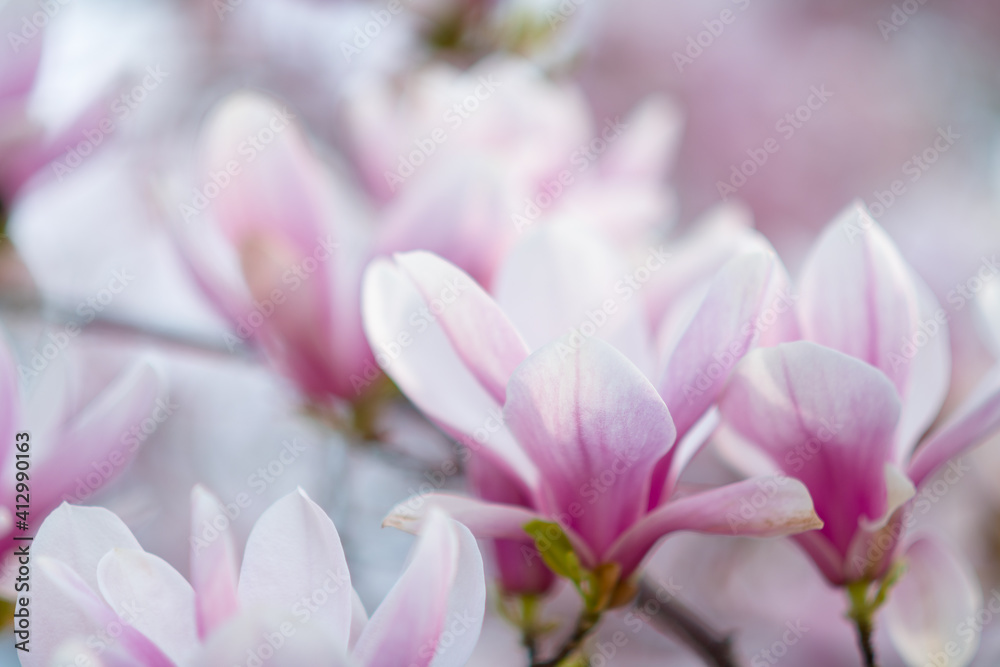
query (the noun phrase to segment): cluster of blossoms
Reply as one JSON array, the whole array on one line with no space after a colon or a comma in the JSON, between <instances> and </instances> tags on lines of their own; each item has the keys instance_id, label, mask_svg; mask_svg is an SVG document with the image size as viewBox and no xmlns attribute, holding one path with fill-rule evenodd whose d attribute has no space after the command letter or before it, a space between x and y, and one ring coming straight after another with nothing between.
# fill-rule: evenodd
<instances>
[{"instance_id":1,"label":"cluster of blossoms","mask_svg":"<svg viewBox=\"0 0 1000 667\"><path fill-rule=\"evenodd\" d=\"M0 191L17 260L7 279L45 302L42 324L3 312L0 360L0 595L10 601L18 658L27 667L283 665L405 666L675 664L773 664L794 650L796 664L972 665L982 644L999 642L979 563L929 512L969 471L962 457L1000 431L1000 369L988 370L973 389L953 368L952 315L969 302L976 306L985 344L1000 359L1000 285L992 257L946 308L862 200L846 202L801 258L778 252L741 203L717 202L681 232L671 171L685 132L680 103L655 92L620 114L600 115L578 81L560 74L578 55L597 4L406 0L382 6L229 1L185 4L147 19L197 46L162 52L166 66L143 64L144 77L108 84L54 130L33 115L51 35L42 29L60 13L12 1L0 13L16 48L0 60ZM365 541L374 506L398 557L372 577ZM736 3L704 27L713 36L680 70L711 64L710 46L751 3ZM418 488L390 463L412 459L424 475ZM30 468L17 467L18 433L31 438ZM633 637L649 624L673 639L666 645ZM745 620L744 635L718 637L713 627ZM694 538L696 564L670 556ZM386 50L412 57L406 66L378 60ZM282 433L279 453L254 443Z\"/></svg>"}]
</instances>

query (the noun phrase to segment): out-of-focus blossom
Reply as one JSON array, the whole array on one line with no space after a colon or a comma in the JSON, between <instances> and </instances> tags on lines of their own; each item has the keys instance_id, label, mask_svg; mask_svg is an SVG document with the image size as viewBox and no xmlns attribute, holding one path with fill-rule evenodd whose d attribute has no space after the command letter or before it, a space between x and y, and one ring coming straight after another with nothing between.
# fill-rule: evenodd
<instances>
[{"instance_id":1,"label":"out-of-focus blossom","mask_svg":"<svg viewBox=\"0 0 1000 667\"><path fill-rule=\"evenodd\" d=\"M61 349L70 341L67 332L55 330L40 338L38 350L18 363L4 341L0 341L0 432L4 456L0 511L0 553L7 554L16 544L14 537L36 529L39 522L63 501L83 502L125 469L141 445L135 430L171 410L164 376L150 357L137 360L122 368L107 367L98 360ZM17 472L18 454L27 455L27 479L17 479ZM26 494L29 500L28 520L16 513L18 503L23 510ZM18 482L27 482L28 493L17 496Z\"/></svg>"},{"instance_id":2,"label":"out-of-focus blossom","mask_svg":"<svg viewBox=\"0 0 1000 667\"><path fill-rule=\"evenodd\" d=\"M192 497L192 583L159 558L144 551L120 520L105 509L63 506L44 524L32 547L41 571L34 594L45 617L40 623L34 650L21 659L25 665L48 665L53 659L73 661L78 656L108 664L173 665L215 665L275 658L281 664L315 664L318 656L329 665L463 665L478 638L486 600L481 561L475 541L465 528L439 513L430 518L399 581L369 620L354 591L338 533L327 515L300 490L285 496L260 517L248 541L241 567L237 571L231 539L219 517L226 517L226 507L198 486ZM122 629L112 640L95 643L91 637L106 637L109 624Z\"/></svg>"},{"instance_id":3,"label":"out-of-focus blossom","mask_svg":"<svg viewBox=\"0 0 1000 667\"><path fill-rule=\"evenodd\" d=\"M680 127L680 113L664 98L650 97L626 116L594 120L578 89L569 83L553 81L533 65L516 59L492 58L464 72L442 65L430 66L399 82L387 77L370 77L355 84L344 103L345 137L355 164L373 198L386 204L379 246L380 254L420 248L444 256L490 287L494 271L518 236L553 219L571 219L577 224L601 230L627 248L661 234L672 221L673 195L665 185Z\"/></svg>"},{"instance_id":4,"label":"out-of-focus blossom","mask_svg":"<svg viewBox=\"0 0 1000 667\"><path fill-rule=\"evenodd\" d=\"M248 92L231 97L210 117L204 130L198 182L188 201L180 200L178 231L190 265L207 293L234 325L236 335L226 339L230 347L252 338L262 344L279 368L312 397L336 396L346 398L357 395L348 378L360 374L371 358L361 327L359 299L361 270L370 250L361 214L346 189L312 152L289 110Z\"/></svg>"},{"instance_id":5,"label":"out-of-focus blossom","mask_svg":"<svg viewBox=\"0 0 1000 667\"><path fill-rule=\"evenodd\" d=\"M525 526L536 518L557 522L569 536L585 568L616 564L623 582L633 574L648 551L665 533L684 529L737 534L785 534L817 527L807 495L796 481L766 478L689 495L678 492L677 479L688 455L675 441L681 428L686 432L708 406L700 400L680 413L685 422L679 428L655 386L626 355L600 340L583 338L578 332L544 343L533 352L501 308L459 269L428 253L396 255L396 267L383 260L369 268L364 299L366 329L374 347L405 329L407 313L435 300L450 284L462 290L436 313L441 329L424 331L413 344L416 353L396 359L386 370L401 388L428 416L490 463L493 476L502 479L511 491L503 504L432 493L400 504L386 522L413 531L432 507L443 506L478 535L524 542ZM768 501L752 520L738 527L732 520L741 500L755 493L766 493ZM772 258L765 258L749 275L770 274ZM727 306L708 297L706 309L718 308L716 324ZM698 332L698 317L691 326Z\"/></svg>"}]
</instances>

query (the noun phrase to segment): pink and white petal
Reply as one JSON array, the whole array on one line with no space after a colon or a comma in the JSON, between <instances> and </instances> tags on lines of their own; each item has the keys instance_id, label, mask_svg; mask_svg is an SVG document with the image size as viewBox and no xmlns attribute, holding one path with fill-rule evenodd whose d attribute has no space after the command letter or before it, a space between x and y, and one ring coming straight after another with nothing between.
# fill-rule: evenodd
<instances>
[{"instance_id":1,"label":"pink and white petal","mask_svg":"<svg viewBox=\"0 0 1000 667\"><path fill-rule=\"evenodd\" d=\"M421 411L450 435L494 460L533 487L538 479L537 470L503 424L499 403L476 379L459 357L441 327L429 312L423 298L403 271L390 261L378 259L370 264L365 274L362 304L365 332L378 360L382 361L382 369ZM493 423L499 424L496 429L477 439L478 432ZM386 350L396 352L391 357ZM408 341L405 347L399 340Z\"/></svg>"},{"instance_id":2,"label":"pink and white petal","mask_svg":"<svg viewBox=\"0 0 1000 667\"><path fill-rule=\"evenodd\" d=\"M540 470L544 482L538 502L548 515L570 517L567 521L599 557L645 510L650 491L649 469L669 451L677 435L669 411L648 379L620 352L600 339L589 339L579 344L567 336L534 352L515 372L509 383L504 414L510 429Z\"/></svg>"},{"instance_id":3,"label":"pink and white petal","mask_svg":"<svg viewBox=\"0 0 1000 667\"><path fill-rule=\"evenodd\" d=\"M49 667L51 657L66 639L76 637L89 637L108 632L107 628L121 628L120 634L114 642L138 664L148 667L173 667L174 663L149 639L113 610L77 572L64 562L50 557L39 556L37 561L39 572L32 602L42 614L36 620L33 651L24 653L21 658L22 665L29 667ZM137 601L132 607L142 606Z\"/></svg>"},{"instance_id":4,"label":"pink and white petal","mask_svg":"<svg viewBox=\"0 0 1000 667\"><path fill-rule=\"evenodd\" d=\"M516 204L513 189L508 175L497 166L495 159L463 154L456 156L442 156L442 163L435 168L416 177L414 186L403 190L384 212L377 247L378 255L422 249L443 257L469 274L476 281L488 288L496 271L516 236L516 229L510 218Z\"/></svg>"},{"instance_id":5,"label":"pink and white petal","mask_svg":"<svg viewBox=\"0 0 1000 667\"><path fill-rule=\"evenodd\" d=\"M206 122L201 139L202 145L201 166L206 181L218 173L227 174L227 164L235 160L243 167L226 187L220 187L218 196L211 200L210 208L216 221L234 246L240 247L248 237L261 234L288 239L301 253L310 253L318 237L326 231L327 213L323 166L310 152L300 131L292 122L294 117L273 100L258 93L239 92L230 96L215 108ZM253 160L245 159L246 137L264 129L271 129L275 140L264 150L255 152Z\"/></svg>"},{"instance_id":6,"label":"pink and white petal","mask_svg":"<svg viewBox=\"0 0 1000 667\"><path fill-rule=\"evenodd\" d=\"M908 474L918 488L938 468L984 440L1000 428L1000 367L994 367L956 411L944 424L933 431L919 446L908 467Z\"/></svg>"},{"instance_id":7,"label":"pink and white petal","mask_svg":"<svg viewBox=\"0 0 1000 667\"><path fill-rule=\"evenodd\" d=\"M963 667L971 663L979 647L979 633L971 631L970 622L983 607L983 597L981 587L971 566L938 539L923 537L910 545L905 554L906 571L892 589L883 612L887 633L906 664L912 667L922 667L928 663L928 656L947 655L948 666Z\"/></svg>"},{"instance_id":8,"label":"pink and white petal","mask_svg":"<svg viewBox=\"0 0 1000 667\"><path fill-rule=\"evenodd\" d=\"M322 628L338 645L347 648L352 620L352 590L348 568L340 538L332 521L300 488L278 500L260 516L248 538L238 584L238 593L241 607L264 606L291 610L302 598L311 598L318 590L327 594L328 601L313 612L310 622Z\"/></svg>"},{"instance_id":9,"label":"pink and white petal","mask_svg":"<svg viewBox=\"0 0 1000 667\"><path fill-rule=\"evenodd\" d=\"M893 382L901 396L906 395L910 380L910 367L902 361L902 343L914 335L918 328L919 298L912 272L899 253L895 245L860 202L855 202L826 227L807 258L799 282L799 314L803 337L867 362L882 370Z\"/></svg>"},{"instance_id":10,"label":"pink and white petal","mask_svg":"<svg viewBox=\"0 0 1000 667\"><path fill-rule=\"evenodd\" d=\"M434 311L442 327L458 356L481 384L500 403L504 402L506 384L515 368L528 356L529 350L520 335L497 304L470 276L438 256L425 252L411 252L396 255L395 260L414 283L428 305L440 306L441 312Z\"/></svg>"},{"instance_id":11,"label":"pink and white petal","mask_svg":"<svg viewBox=\"0 0 1000 667\"><path fill-rule=\"evenodd\" d=\"M719 203L695 220L692 231L666 247L670 252L670 260L665 267L655 273L643 291L643 299L646 305L647 318L653 329L660 329L665 318L677 319L671 314L684 295L709 284L717 272L731 259L740 253L758 250L771 251L771 246L761 234L754 230L752 212L746 206L736 203Z\"/></svg>"},{"instance_id":12,"label":"pink and white petal","mask_svg":"<svg viewBox=\"0 0 1000 667\"><path fill-rule=\"evenodd\" d=\"M946 314L930 289L920 277L913 273L912 280L918 291L919 303L919 327L910 334L908 339L916 350L910 355L904 354L893 363L905 363L909 365L909 381L906 392L902 397L902 410L896 435L895 460L900 466L905 466L920 438L937 417L948 393L951 380L951 346Z\"/></svg>"},{"instance_id":13,"label":"pink and white petal","mask_svg":"<svg viewBox=\"0 0 1000 667\"><path fill-rule=\"evenodd\" d=\"M365 667L394 667L398 665L411 665L415 667L428 667L435 655L446 620L451 585L456 574L460 549L457 534L444 512L432 511L428 516L403 574L372 616L358 640L352 655Z\"/></svg>"},{"instance_id":14,"label":"pink and white petal","mask_svg":"<svg viewBox=\"0 0 1000 667\"><path fill-rule=\"evenodd\" d=\"M772 291L772 283L780 280L784 271L773 253L754 252L739 255L725 265L713 281L701 305L675 347L669 354L669 363L656 385L674 419L679 434L683 435L715 401L733 367L751 349L755 339L756 330L753 325L764 309L773 306L765 300ZM789 318L794 317L790 304L784 304L784 315Z\"/></svg>"},{"instance_id":15,"label":"pink and white petal","mask_svg":"<svg viewBox=\"0 0 1000 667\"><path fill-rule=\"evenodd\" d=\"M660 539L670 533L683 530L715 534L769 537L783 536L821 528L823 524L814 511L812 500L805 486L797 480L781 475L749 479L670 501L647 514L615 543L604 560L621 564L623 577L631 575Z\"/></svg>"},{"instance_id":16,"label":"pink and white petal","mask_svg":"<svg viewBox=\"0 0 1000 667\"><path fill-rule=\"evenodd\" d=\"M610 144L606 153L602 156L599 164L601 176L608 179L659 184L666 178L674 158L681 135L683 121L681 109L665 96L654 95L645 99L630 112L626 121L626 128L618 140Z\"/></svg>"},{"instance_id":17,"label":"pink and white petal","mask_svg":"<svg viewBox=\"0 0 1000 667\"><path fill-rule=\"evenodd\" d=\"M898 465L888 461L884 466L885 487L887 496L886 507L882 515L870 520L864 517L858 522L862 530L873 532L878 531L885 527L896 511L916 495L915 487L910 479Z\"/></svg>"},{"instance_id":18,"label":"pink and white petal","mask_svg":"<svg viewBox=\"0 0 1000 667\"><path fill-rule=\"evenodd\" d=\"M196 615L199 638L204 639L238 611L239 603L237 591L238 573L232 533L225 510L219 500L201 485L195 485L191 497L192 510L191 563L191 581L196 597ZM219 516L227 518L224 529L220 531L217 526Z\"/></svg>"},{"instance_id":19,"label":"pink and white petal","mask_svg":"<svg viewBox=\"0 0 1000 667\"><path fill-rule=\"evenodd\" d=\"M134 604L138 611L129 621L132 627L150 640L176 664L184 664L193 653L199 642L196 627L194 590L180 574L159 557L139 550L114 549L104 556L98 566L98 580L101 594L113 609L127 609Z\"/></svg>"},{"instance_id":20,"label":"pink and white petal","mask_svg":"<svg viewBox=\"0 0 1000 667\"><path fill-rule=\"evenodd\" d=\"M459 551L454 575L450 585L444 631L451 633L449 643L440 642L430 667L461 667L466 665L478 642L486 610L486 585L483 560L475 537L465 526L449 518L451 529L457 534Z\"/></svg>"},{"instance_id":21,"label":"pink and white petal","mask_svg":"<svg viewBox=\"0 0 1000 667\"><path fill-rule=\"evenodd\" d=\"M526 536L525 525L536 520L546 520L545 516L534 510L522 506L493 503L469 497L443 493L432 493L413 497L402 502L392 509L383 521L383 526L393 527L412 534L421 534L430 516L438 510L466 526L476 537L521 540Z\"/></svg>"},{"instance_id":22,"label":"pink and white petal","mask_svg":"<svg viewBox=\"0 0 1000 667\"><path fill-rule=\"evenodd\" d=\"M823 531L842 554L847 551L861 519L875 520L883 515L888 504L883 465L891 461L893 437L901 406L894 387L884 374L865 362L805 340L753 351L740 364L718 402L724 420L741 436L762 448L786 473L803 481L812 495L817 512L826 524Z\"/></svg>"},{"instance_id":23,"label":"pink and white petal","mask_svg":"<svg viewBox=\"0 0 1000 667\"><path fill-rule=\"evenodd\" d=\"M563 223L548 225L527 236L512 248L497 275L494 291L497 300L533 351L576 330L578 337L592 336L610 343L647 374L652 372L652 348L643 317L642 304L635 289L623 281L626 276L631 280L632 268L603 237L587 230ZM610 300L611 308L604 307Z\"/></svg>"},{"instance_id":24,"label":"pink and white petal","mask_svg":"<svg viewBox=\"0 0 1000 667\"><path fill-rule=\"evenodd\" d=\"M254 608L242 611L213 633L188 664L194 667L217 667L221 665L244 665L250 663L250 654L260 655L270 650L271 656L261 663L271 667L299 667L318 664L324 667L356 667L356 663L348 659L344 647L319 624L311 623L302 624L286 609Z\"/></svg>"},{"instance_id":25,"label":"pink and white petal","mask_svg":"<svg viewBox=\"0 0 1000 667\"><path fill-rule=\"evenodd\" d=\"M79 484L78 479L93 471L92 465L107 461L116 451L125 461L131 457L133 448L121 442L122 435L138 423L150 416L158 398L165 395L166 383L163 373L151 358L139 360L120 375L67 423L50 456L36 465L34 502L36 511L45 512L58 504L61 498L72 493L74 484ZM112 470L105 482L124 467L107 465Z\"/></svg>"},{"instance_id":26,"label":"pink and white petal","mask_svg":"<svg viewBox=\"0 0 1000 667\"><path fill-rule=\"evenodd\" d=\"M79 574L92 589L98 589L97 570L98 564L105 554L116 548L141 550L141 546L120 518L105 508L76 506L63 503L46 518L40 527L31 548L33 554L59 560Z\"/></svg>"}]
</instances>

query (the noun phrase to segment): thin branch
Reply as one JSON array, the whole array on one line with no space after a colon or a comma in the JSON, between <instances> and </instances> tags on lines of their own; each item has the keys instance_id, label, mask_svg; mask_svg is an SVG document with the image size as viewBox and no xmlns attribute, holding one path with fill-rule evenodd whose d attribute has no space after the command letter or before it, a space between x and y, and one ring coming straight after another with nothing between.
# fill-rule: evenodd
<instances>
[{"instance_id":1,"label":"thin branch","mask_svg":"<svg viewBox=\"0 0 1000 667\"><path fill-rule=\"evenodd\" d=\"M643 579L640 583L636 606L641 609L655 607L656 613L649 614L652 624L675 637L699 654L706 664L715 667L739 667L733 652L733 637L716 631L676 598L671 596L664 600L657 596L656 589L647 581Z\"/></svg>"},{"instance_id":2,"label":"thin branch","mask_svg":"<svg viewBox=\"0 0 1000 667\"><path fill-rule=\"evenodd\" d=\"M563 645L556 656L546 661L539 662L533 661L530 667L556 667L578 650L586 638L595 628L601 617L601 613L590 611L585 609L579 617L575 628L572 634Z\"/></svg>"}]
</instances>

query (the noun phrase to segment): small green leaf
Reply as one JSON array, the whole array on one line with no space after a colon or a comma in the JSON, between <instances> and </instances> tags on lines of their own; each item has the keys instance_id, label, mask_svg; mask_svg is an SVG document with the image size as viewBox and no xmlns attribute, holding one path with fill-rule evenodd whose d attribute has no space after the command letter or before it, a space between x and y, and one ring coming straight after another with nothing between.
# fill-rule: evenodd
<instances>
[{"instance_id":1,"label":"small green leaf","mask_svg":"<svg viewBox=\"0 0 1000 667\"><path fill-rule=\"evenodd\" d=\"M579 585L583 576L578 558L573 549L571 542L561 527L557 523L534 520L524 526L525 531L533 538L535 545L547 566L556 574L570 580Z\"/></svg>"}]
</instances>

